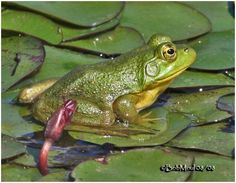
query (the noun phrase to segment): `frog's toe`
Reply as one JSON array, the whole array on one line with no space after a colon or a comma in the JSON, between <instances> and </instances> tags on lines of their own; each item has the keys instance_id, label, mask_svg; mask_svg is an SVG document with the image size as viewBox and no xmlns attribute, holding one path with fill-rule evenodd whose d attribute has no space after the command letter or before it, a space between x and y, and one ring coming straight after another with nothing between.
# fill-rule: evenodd
<instances>
[{"instance_id":1,"label":"frog's toe","mask_svg":"<svg viewBox=\"0 0 236 183\"><path fill-rule=\"evenodd\" d=\"M150 116L152 112L149 112L138 116L136 122L140 124L145 123L154 123L163 118L159 118L151 117Z\"/></svg>"}]
</instances>

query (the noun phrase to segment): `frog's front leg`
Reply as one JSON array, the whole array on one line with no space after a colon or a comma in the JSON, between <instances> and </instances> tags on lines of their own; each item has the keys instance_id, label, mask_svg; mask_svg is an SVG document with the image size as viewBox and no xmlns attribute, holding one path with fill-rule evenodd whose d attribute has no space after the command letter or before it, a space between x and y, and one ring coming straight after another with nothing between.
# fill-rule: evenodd
<instances>
[{"instance_id":1,"label":"frog's front leg","mask_svg":"<svg viewBox=\"0 0 236 183\"><path fill-rule=\"evenodd\" d=\"M145 122L153 121L155 119L148 118L148 117L150 113L149 113L142 115L138 114L139 110L137 107L138 102L141 100L139 95L129 94L119 97L113 104L113 110L116 115L117 115L118 119L122 119L123 121L127 121L131 123L137 123L141 124Z\"/></svg>"}]
</instances>

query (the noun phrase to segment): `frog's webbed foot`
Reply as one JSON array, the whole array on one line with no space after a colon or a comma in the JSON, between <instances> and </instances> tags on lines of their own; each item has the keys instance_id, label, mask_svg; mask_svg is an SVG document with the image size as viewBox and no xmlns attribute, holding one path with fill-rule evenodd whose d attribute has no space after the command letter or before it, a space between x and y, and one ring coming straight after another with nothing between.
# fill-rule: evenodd
<instances>
[{"instance_id":1,"label":"frog's webbed foot","mask_svg":"<svg viewBox=\"0 0 236 183\"><path fill-rule=\"evenodd\" d=\"M152 112L148 112L144 114L138 114L137 117L133 122L138 124L143 125L145 123L154 123L159 122L157 121L163 118L159 118L151 117L150 116Z\"/></svg>"}]
</instances>

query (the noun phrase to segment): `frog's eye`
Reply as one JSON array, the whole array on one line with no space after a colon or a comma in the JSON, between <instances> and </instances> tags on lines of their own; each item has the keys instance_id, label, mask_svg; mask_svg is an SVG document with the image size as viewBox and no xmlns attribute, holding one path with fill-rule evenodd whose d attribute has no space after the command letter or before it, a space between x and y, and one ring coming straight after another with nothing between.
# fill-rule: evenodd
<instances>
[{"instance_id":1,"label":"frog's eye","mask_svg":"<svg viewBox=\"0 0 236 183\"><path fill-rule=\"evenodd\" d=\"M177 55L176 52L176 47L172 44L166 44L164 45L163 46L161 52L164 59L168 61L173 61L175 60Z\"/></svg>"},{"instance_id":2,"label":"frog's eye","mask_svg":"<svg viewBox=\"0 0 236 183\"><path fill-rule=\"evenodd\" d=\"M159 67L157 61L152 61L148 63L147 64L145 70L147 75L151 76L152 77L156 76L157 75L159 71Z\"/></svg>"}]
</instances>

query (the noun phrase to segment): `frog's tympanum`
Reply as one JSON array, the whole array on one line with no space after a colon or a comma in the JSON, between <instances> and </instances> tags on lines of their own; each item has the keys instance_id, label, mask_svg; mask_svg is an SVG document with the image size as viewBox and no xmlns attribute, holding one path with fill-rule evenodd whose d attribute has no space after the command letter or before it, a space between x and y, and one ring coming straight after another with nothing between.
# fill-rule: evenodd
<instances>
[{"instance_id":1,"label":"frog's tympanum","mask_svg":"<svg viewBox=\"0 0 236 183\"><path fill-rule=\"evenodd\" d=\"M146 115L141 116L138 112L154 103L157 98L168 86L175 78L192 64L196 58L196 54L194 50L187 47L179 49L172 43L169 37L163 36L153 35L150 39L147 45L131 51L116 58L106 61L91 65L87 65L79 66L64 76L53 84L53 82L47 85L48 88L37 97L35 97L32 111L34 118L46 123L50 116L64 103L62 102L69 99L77 101L77 109L72 118L72 124L76 124L88 126L111 126L117 121L126 123L141 123L152 120Z\"/></svg>"}]
</instances>

